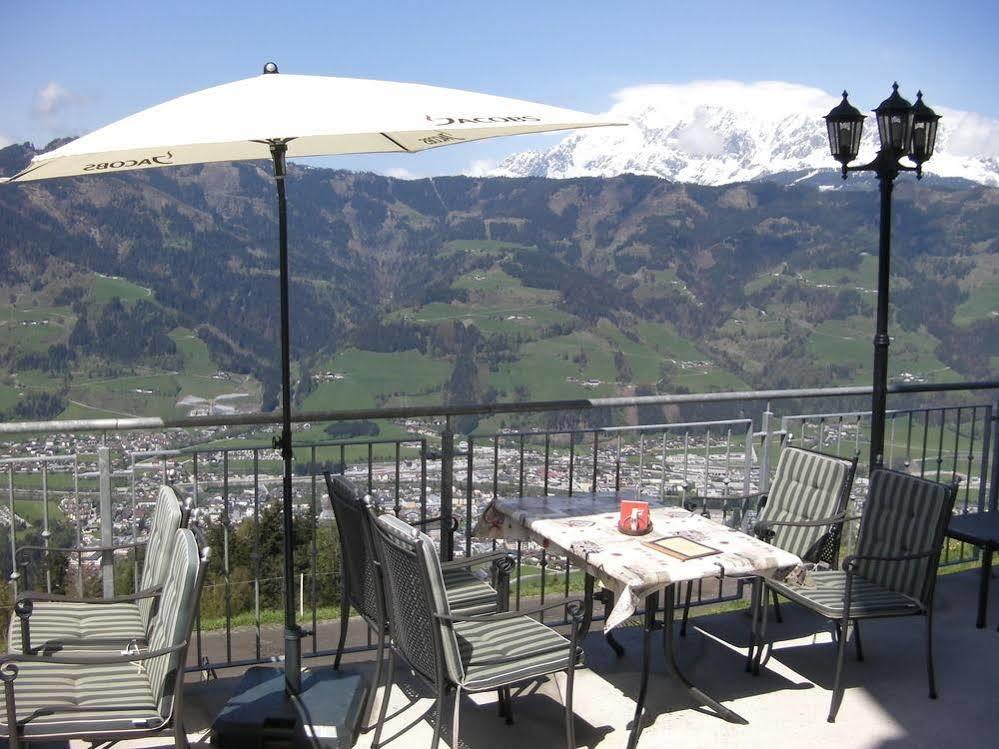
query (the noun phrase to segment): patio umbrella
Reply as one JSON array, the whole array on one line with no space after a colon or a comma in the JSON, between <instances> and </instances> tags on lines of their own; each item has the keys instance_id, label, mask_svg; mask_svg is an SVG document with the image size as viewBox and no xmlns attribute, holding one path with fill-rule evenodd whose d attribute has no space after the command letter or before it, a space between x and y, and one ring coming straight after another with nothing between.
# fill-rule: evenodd
<instances>
[{"instance_id":1,"label":"patio umbrella","mask_svg":"<svg viewBox=\"0 0 999 749\"><path fill-rule=\"evenodd\" d=\"M225 84L173 99L125 118L35 158L24 170L3 182L16 183L60 177L107 174L169 166L240 160L271 160L278 195L282 386L282 431L275 443L283 458L283 502L286 681L292 695L300 690L300 638L292 597L294 574L292 555L292 468L287 230L285 183L287 157L366 153L410 153L500 136L619 124L579 112L513 99L426 85L361 79L279 74L276 64L267 62L262 75Z\"/></svg>"}]
</instances>

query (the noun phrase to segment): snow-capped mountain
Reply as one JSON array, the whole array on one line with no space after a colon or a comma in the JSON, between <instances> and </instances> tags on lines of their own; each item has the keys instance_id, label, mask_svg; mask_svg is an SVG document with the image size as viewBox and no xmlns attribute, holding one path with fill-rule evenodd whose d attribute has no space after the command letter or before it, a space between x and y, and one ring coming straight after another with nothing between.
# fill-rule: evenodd
<instances>
[{"instance_id":1,"label":"snow-capped mountain","mask_svg":"<svg viewBox=\"0 0 999 749\"><path fill-rule=\"evenodd\" d=\"M829 153L825 125L822 118L841 98L818 89L784 82L743 83L730 81L706 81L679 85L659 84L626 88L615 95L617 102L606 115L610 119L629 122L632 126L581 131L568 136L549 150L524 152L507 157L491 174L498 176L539 176L559 178L587 176L610 176L626 173L652 175L683 182L711 185L754 180L777 174L793 172L806 174L837 168ZM973 113L933 105L941 116L936 152L923 171L942 177L957 177L988 185L999 185L999 121ZM873 156L878 147L877 125L872 113L866 121L858 165Z\"/></svg>"}]
</instances>

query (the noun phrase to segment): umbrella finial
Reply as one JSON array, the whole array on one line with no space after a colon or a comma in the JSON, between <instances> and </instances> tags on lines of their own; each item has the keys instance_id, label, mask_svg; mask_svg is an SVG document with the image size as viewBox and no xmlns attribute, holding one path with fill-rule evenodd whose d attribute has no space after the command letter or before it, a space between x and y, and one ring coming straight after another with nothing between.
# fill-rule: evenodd
<instances>
[{"instance_id":1,"label":"umbrella finial","mask_svg":"<svg viewBox=\"0 0 999 749\"><path fill-rule=\"evenodd\" d=\"M268 62L264 65L263 72L265 74L275 74L279 73L278 67L276 63L272 62Z\"/></svg>"}]
</instances>

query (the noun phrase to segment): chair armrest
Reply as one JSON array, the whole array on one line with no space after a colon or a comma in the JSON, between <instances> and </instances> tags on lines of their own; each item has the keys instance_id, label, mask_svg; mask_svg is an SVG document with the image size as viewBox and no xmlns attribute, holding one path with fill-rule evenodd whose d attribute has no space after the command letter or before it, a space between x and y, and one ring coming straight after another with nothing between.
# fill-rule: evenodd
<instances>
[{"instance_id":1,"label":"chair armrest","mask_svg":"<svg viewBox=\"0 0 999 749\"><path fill-rule=\"evenodd\" d=\"M567 599L526 610L518 610L487 614L468 616L453 614L447 615L435 614L435 617L443 621L452 622L492 622L501 621L538 614L551 609L562 607L570 608L574 607L581 608L583 602L579 599ZM575 614L571 616L575 621Z\"/></svg>"},{"instance_id":2,"label":"chair armrest","mask_svg":"<svg viewBox=\"0 0 999 749\"><path fill-rule=\"evenodd\" d=\"M409 522L411 526L425 529L429 525L433 523L441 521L440 515L439 517L427 518L428 519ZM457 530L459 526L459 522L457 516L452 516L451 521L451 531L453 532Z\"/></svg>"},{"instance_id":3,"label":"chair armrest","mask_svg":"<svg viewBox=\"0 0 999 749\"><path fill-rule=\"evenodd\" d=\"M515 558L510 552L497 550L483 554L461 558L446 562L441 563L442 570L459 569L490 563L503 559L510 558L515 560Z\"/></svg>"},{"instance_id":4,"label":"chair armrest","mask_svg":"<svg viewBox=\"0 0 999 749\"><path fill-rule=\"evenodd\" d=\"M186 640L176 645L151 651L123 654L99 654L82 652L71 655L55 656L47 656L17 653L0 656L0 670L11 664L30 662L49 663L67 665L110 665L131 663L153 659L179 651L188 645Z\"/></svg>"},{"instance_id":5,"label":"chair armrest","mask_svg":"<svg viewBox=\"0 0 999 749\"><path fill-rule=\"evenodd\" d=\"M851 572L855 570L857 561L879 561L894 562L911 561L930 557L937 553L937 550L927 550L910 554L886 556L887 555L849 555L843 560L842 567L844 571Z\"/></svg>"},{"instance_id":6,"label":"chair armrest","mask_svg":"<svg viewBox=\"0 0 999 749\"><path fill-rule=\"evenodd\" d=\"M18 594L17 601L47 602L85 603L98 605L131 602L160 595L162 591L162 586L158 585L135 593L108 598L88 598L42 592L26 591Z\"/></svg>"},{"instance_id":7,"label":"chair armrest","mask_svg":"<svg viewBox=\"0 0 999 749\"><path fill-rule=\"evenodd\" d=\"M29 545L19 546L17 550L18 556L24 551L60 552L63 553L86 553L112 551L122 549L132 549L145 546L147 542L141 541L139 542L134 542L101 546L57 547L38 545Z\"/></svg>"}]
</instances>

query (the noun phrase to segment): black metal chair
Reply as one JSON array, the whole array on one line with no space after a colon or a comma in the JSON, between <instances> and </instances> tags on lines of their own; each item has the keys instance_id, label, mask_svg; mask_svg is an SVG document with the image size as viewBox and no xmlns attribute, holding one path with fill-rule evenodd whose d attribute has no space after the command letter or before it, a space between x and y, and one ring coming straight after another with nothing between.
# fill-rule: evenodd
<instances>
[{"instance_id":1,"label":"black metal chair","mask_svg":"<svg viewBox=\"0 0 999 749\"><path fill-rule=\"evenodd\" d=\"M335 517L340 544L341 580L342 590L341 598L340 635L333 668L338 669L345 649L351 607L360 615L376 639L377 647L373 692L377 690L380 682L388 624L381 582L376 573L377 558L373 550L373 513L348 479L325 471L328 492ZM467 615L507 610L508 606L510 572L514 565L514 559L508 552L500 551L494 553L469 557L443 563L448 603L452 609ZM491 564L492 587L471 573L471 567ZM440 518L429 518L420 525L438 522Z\"/></svg>"},{"instance_id":2,"label":"black metal chair","mask_svg":"<svg viewBox=\"0 0 999 749\"><path fill-rule=\"evenodd\" d=\"M853 630L858 660L864 659L856 622L863 619L920 615L926 617L926 655L930 699L937 697L932 656L932 617L936 576L946 528L951 516L958 484L945 485L888 469L876 469L871 476L868 494L863 510L856 553L845 557L841 569L814 571L810 584L792 585L775 580L765 580L763 584L800 605L834 622L838 641L837 659L829 721L833 723L844 695L841 680L847 644ZM762 595L755 603L755 608L763 608L761 640L766 642L766 615L767 595ZM762 653L761 647L756 654L753 671L758 674ZM758 612L754 610L754 626Z\"/></svg>"},{"instance_id":3,"label":"black metal chair","mask_svg":"<svg viewBox=\"0 0 999 749\"><path fill-rule=\"evenodd\" d=\"M583 620L581 601L562 601L526 611L471 615L455 614L449 605L443 571L431 539L389 514L377 517L374 544L385 589L390 635L388 674L373 745L378 748L391 693L395 655L402 657L416 675L436 692L437 717L431 749L437 749L442 731L444 701L448 690L455 690L451 747L458 747L461 692L499 691L501 703L510 701L509 688L516 684L563 671L567 673L565 700L565 728L568 748L575 749L572 703L574 672L583 655L577 643ZM529 616L564 606L573 623L570 640Z\"/></svg>"},{"instance_id":4,"label":"black metal chair","mask_svg":"<svg viewBox=\"0 0 999 749\"><path fill-rule=\"evenodd\" d=\"M687 504L688 509L695 509L699 500L704 513L709 513L711 503L720 503L729 523L743 526L753 510L756 520L750 529L758 538L794 554L806 562L824 562L834 568L838 558L842 528L857 466L857 455L850 459L799 447L787 446L782 449L773 480L767 492L731 497L699 497ZM687 583L680 636L685 635L693 583ZM777 590L770 588L777 618L781 620Z\"/></svg>"}]
</instances>

